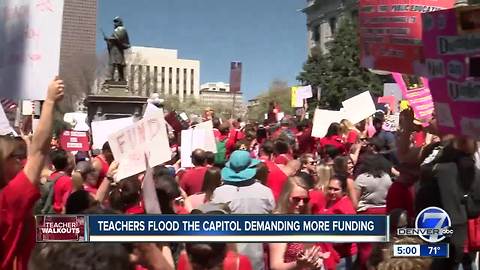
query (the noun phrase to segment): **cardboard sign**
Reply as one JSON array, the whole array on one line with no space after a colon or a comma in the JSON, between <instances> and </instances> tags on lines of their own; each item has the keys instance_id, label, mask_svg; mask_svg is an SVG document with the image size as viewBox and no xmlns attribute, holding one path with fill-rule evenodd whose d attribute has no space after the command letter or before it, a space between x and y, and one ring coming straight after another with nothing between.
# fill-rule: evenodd
<instances>
[{"instance_id":1,"label":"cardboard sign","mask_svg":"<svg viewBox=\"0 0 480 270\"><path fill-rule=\"evenodd\" d=\"M149 165L144 176L143 181L142 190L144 207L147 214L161 214L161 210L156 191L153 176L153 170Z\"/></svg>"},{"instance_id":2,"label":"cardboard sign","mask_svg":"<svg viewBox=\"0 0 480 270\"><path fill-rule=\"evenodd\" d=\"M349 99L341 103L345 109L346 115L346 119L350 120L354 125L369 117L376 112L376 108L372 98L368 90L364 92Z\"/></svg>"},{"instance_id":3,"label":"cardboard sign","mask_svg":"<svg viewBox=\"0 0 480 270\"><path fill-rule=\"evenodd\" d=\"M434 108L432 97L429 87L429 82L426 78L420 77L418 82L409 82L405 81L404 76L398 73L392 73L394 79L397 83L402 92L403 97L407 100L410 107L412 107L416 119L420 120L425 127L431 119Z\"/></svg>"},{"instance_id":4,"label":"cardboard sign","mask_svg":"<svg viewBox=\"0 0 480 270\"><path fill-rule=\"evenodd\" d=\"M194 129L201 129L205 130L204 142L203 143L205 152L206 151L210 151L214 153L217 153L216 142L213 130L213 122L210 120L197 124Z\"/></svg>"},{"instance_id":5,"label":"cardboard sign","mask_svg":"<svg viewBox=\"0 0 480 270\"><path fill-rule=\"evenodd\" d=\"M154 105L150 103L147 103L143 117L148 117L152 115L153 114L154 114L160 110L164 111L162 110L164 109L161 109Z\"/></svg>"},{"instance_id":6,"label":"cardboard sign","mask_svg":"<svg viewBox=\"0 0 480 270\"><path fill-rule=\"evenodd\" d=\"M41 105L39 101L22 100L22 115L27 116L35 115L38 116L40 115Z\"/></svg>"},{"instance_id":7,"label":"cardboard sign","mask_svg":"<svg viewBox=\"0 0 480 270\"><path fill-rule=\"evenodd\" d=\"M476 139L480 138L480 88L478 58L480 51L480 27L478 23L480 7L473 6L439 11L424 15L424 38L426 62L427 62L429 82L436 113L437 122L441 132L448 134L465 135Z\"/></svg>"},{"instance_id":8,"label":"cardboard sign","mask_svg":"<svg viewBox=\"0 0 480 270\"><path fill-rule=\"evenodd\" d=\"M302 107L303 107L303 99L300 97L302 96L297 95L297 92L299 87L298 86L294 86L292 87L291 88L291 107L295 108Z\"/></svg>"},{"instance_id":9,"label":"cardboard sign","mask_svg":"<svg viewBox=\"0 0 480 270\"><path fill-rule=\"evenodd\" d=\"M339 123L342 120L346 118L346 116L345 112L340 111L336 111L316 109L315 112L313 120L312 137L315 137L320 138L324 137L327 132L330 125L335 122Z\"/></svg>"},{"instance_id":10,"label":"cardboard sign","mask_svg":"<svg viewBox=\"0 0 480 270\"><path fill-rule=\"evenodd\" d=\"M93 143L92 148L95 149L102 149L103 144L108 141L108 136L115 132L131 125L135 122L132 116L127 118L122 118L109 120L97 121L92 121L91 123Z\"/></svg>"},{"instance_id":11,"label":"cardboard sign","mask_svg":"<svg viewBox=\"0 0 480 270\"><path fill-rule=\"evenodd\" d=\"M168 136L166 128L166 123L164 119L163 111L160 110L155 113L143 119L128 127L109 135L108 139L112 152L116 160L119 160L122 168L122 164L127 164L129 171L123 171L119 168L120 179L133 175L146 170L145 155L149 165L153 167L171 160L171 149L169 145Z\"/></svg>"},{"instance_id":12,"label":"cardboard sign","mask_svg":"<svg viewBox=\"0 0 480 270\"><path fill-rule=\"evenodd\" d=\"M407 74L423 74L424 67L422 49L422 13L453 7L455 0L360 0L359 14L360 18L360 49L361 65L366 68L397 72Z\"/></svg>"},{"instance_id":13,"label":"cardboard sign","mask_svg":"<svg viewBox=\"0 0 480 270\"><path fill-rule=\"evenodd\" d=\"M0 35L0 79L0 96L16 100L22 99L35 100L44 100L48 84L59 72L64 0L47 1L8 0L10 1L0 1L2 27Z\"/></svg>"},{"instance_id":14,"label":"cardboard sign","mask_svg":"<svg viewBox=\"0 0 480 270\"><path fill-rule=\"evenodd\" d=\"M399 114L386 115L384 123L382 127L383 130L393 132L397 131L399 126Z\"/></svg>"},{"instance_id":15,"label":"cardboard sign","mask_svg":"<svg viewBox=\"0 0 480 270\"><path fill-rule=\"evenodd\" d=\"M90 145L89 138L87 132L75 131L64 131L60 136L60 144L63 149L67 151L89 151L90 149Z\"/></svg>"}]
</instances>

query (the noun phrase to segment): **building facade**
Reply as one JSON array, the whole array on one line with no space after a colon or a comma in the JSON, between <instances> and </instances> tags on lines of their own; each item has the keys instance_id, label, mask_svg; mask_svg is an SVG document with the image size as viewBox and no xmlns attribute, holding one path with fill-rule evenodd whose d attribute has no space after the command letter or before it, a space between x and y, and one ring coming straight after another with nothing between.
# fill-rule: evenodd
<instances>
[{"instance_id":1,"label":"building facade","mask_svg":"<svg viewBox=\"0 0 480 270\"><path fill-rule=\"evenodd\" d=\"M332 40L336 30L338 23L342 17L346 15L351 17L357 20L358 14L358 0L307 0L307 6L301 11L306 14L307 20L307 29L308 33L307 38L307 47L310 54L314 48L319 48L324 53L328 51L326 43Z\"/></svg>"},{"instance_id":2,"label":"building facade","mask_svg":"<svg viewBox=\"0 0 480 270\"><path fill-rule=\"evenodd\" d=\"M75 106L75 102L89 93L93 85L95 79L96 59L96 39L97 23L96 19L97 13L97 0L65 0L64 3L61 45L60 56L60 75L66 83L66 103L73 103L66 106Z\"/></svg>"},{"instance_id":3,"label":"building facade","mask_svg":"<svg viewBox=\"0 0 480 270\"><path fill-rule=\"evenodd\" d=\"M236 113L241 115L245 111L246 107L243 100L243 96L242 92L231 93L230 89L230 85L228 83L220 82L208 82L200 85L200 101L205 104L214 107L232 108L235 101L235 107Z\"/></svg>"},{"instance_id":4,"label":"building facade","mask_svg":"<svg viewBox=\"0 0 480 270\"><path fill-rule=\"evenodd\" d=\"M126 68L126 77L129 83L130 91L139 96L149 96L153 93L158 93L165 96L171 95L178 96L180 100L190 96L198 98L200 94L200 61L196 60L180 59L179 60L177 50L148 47L143 47L133 46L126 56L127 67Z\"/></svg>"}]
</instances>

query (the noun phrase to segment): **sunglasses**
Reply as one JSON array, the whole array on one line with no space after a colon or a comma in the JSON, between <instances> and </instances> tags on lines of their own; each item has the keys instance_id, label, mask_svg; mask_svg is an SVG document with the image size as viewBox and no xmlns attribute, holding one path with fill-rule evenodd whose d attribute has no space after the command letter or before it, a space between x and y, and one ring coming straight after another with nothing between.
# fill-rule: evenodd
<instances>
[{"instance_id":1,"label":"sunglasses","mask_svg":"<svg viewBox=\"0 0 480 270\"><path fill-rule=\"evenodd\" d=\"M300 200L301 202L302 200L303 204L308 204L310 200L310 198L306 197L292 197L290 198L292 202L296 204L300 203Z\"/></svg>"}]
</instances>

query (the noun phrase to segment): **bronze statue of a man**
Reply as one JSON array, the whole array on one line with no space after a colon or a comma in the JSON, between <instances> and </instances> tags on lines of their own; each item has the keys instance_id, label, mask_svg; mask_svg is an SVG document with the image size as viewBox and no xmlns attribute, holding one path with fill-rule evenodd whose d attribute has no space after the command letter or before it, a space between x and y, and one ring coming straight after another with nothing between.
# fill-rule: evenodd
<instances>
[{"instance_id":1,"label":"bronze statue of a man","mask_svg":"<svg viewBox=\"0 0 480 270\"><path fill-rule=\"evenodd\" d=\"M114 81L114 77L115 69L119 70L118 71L118 81L125 81L124 70L126 65L124 53L124 50L131 48L128 35L126 28L123 25L123 20L119 17L115 17L113 21L114 23L114 31L110 37L103 36L107 44L109 55L109 78L107 78L107 81Z\"/></svg>"}]
</instances>

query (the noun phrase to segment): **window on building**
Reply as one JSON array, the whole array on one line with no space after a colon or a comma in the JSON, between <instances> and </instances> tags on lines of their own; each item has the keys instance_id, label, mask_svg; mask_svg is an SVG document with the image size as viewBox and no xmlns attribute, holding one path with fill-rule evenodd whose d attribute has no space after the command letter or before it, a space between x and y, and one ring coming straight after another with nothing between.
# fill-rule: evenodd
<instances>
[{"instance_id":1,"label":"window on building","mask_svg":"<svg viewBox=\"0 0 480 270\"><path fill-rule=\"evenodd\" d=\"M314 25L312 28L312 38L314 42L319 42L320 40L320 26L318 25Z\"/></svg>"},{"instance_id":2,"label":"window on building","mask_svg":"<svg viewBox=\"0 0 480 270\"><path fill-rule=\"evenodd\" d=\"M224 92L226 92L226 89L224 88L219 88L219 91Z\"/></svg>"},{"instance_id":3,"label":"window on building","mask_svg":"<svg viewBox=\"0 0 480 270\"><path fill-rule=\"evenodd\" d=\"M162 67L161 70L161 89L162 93L165 93L165 67Z\"/></svg>"},{"instance_id":4,"label":"window on building","mask_svg":"<svg viewBox=\"0 0 480 270\"><path fill-rule=\"evenodd\" d=\"M171 95L172 93L172 81L173 69L171 66L169 69L169 81L168 79L169 83L168 94Z\"/></svg>"},{"instance_id":5,"label":"window on building","mask_svg":"<svg viewBox=\"0 0 480 270\"><path fill-rule=\"evenodd\" d=\"M184 68L183 71L183 91L184 95L186 95L187 89L187 69Z\"/></svg>"},{"instance_id":6,"label":"window on building","mask_svg":"<svg viewBox=\"0 0 480 270\"><path fill-rule=\"evenodd\" d=\"M133 89L134 85L135 77L134 78L135 74L135 65L130 65L130 69L129 76L130 79L129 84L130 89Z\"/></svg>"},{"instance_id":7,"label":"window on building","mask_svg":"<svg viewBox=\"0 0 480 270\"><path fill-rule=\"evenodd\" d=\"M158 92L158 67L156 66L154 66L153 84L153 92Z\"/></svg>"},{"instance_id":8,"label":"window on building","mask_svg":"<svg viewBox=\"0 0 480 270\"><path fill-rule=\"evenodd\" d=\"M194 69L191 69L190 72L190 92L193 96L194 92Z\"/></svg>"},{"instance_id":9,"label":"window on building","mask_svg":"<svg viewBox=\"0 0 480 270\"><path fill-rule=\"evenodd\" d=\"M151 79L151 75L150 70L151 70L149 65L146 66L145 79L145 95L148 96L150 95L151 87L151 83L152 83Z\"/></svg>"},{"instance_id":10,"label":"window on building","mask_svg":"<svg viewBox=\"0 0 480 270\"><path fill-rule=\"evenodd\" d=\"M329 20L330 31L331 31L332 36L335 35L337 20L337 18L335 17L331 17Z\"/></svg>"},{"instance_id":11,"label":"window on building","mask_svg":"<svg viewBox=\"0 0 480 270\"><path fill-rule=\"evenodd\" d=\"M180 69L178 68L176 68L176 90L175 88L176 93L180 93Z\"/></svg>"},{"instance_id":12,"label":"window on building","mask_svg":"<svg viewBox=\"0 0 480 270\"><path fill-rule=\"evenodd\" d=\"M143 69L142 65L138 65L137 69L138 75L137 73L138 77L138 89L136 89L136 92L140 93L142 91L143 87Z\"/></svg>"}]
</instances>

